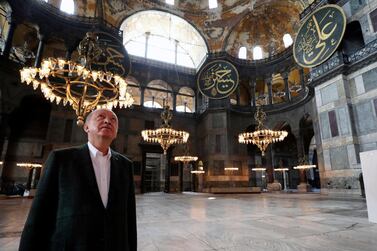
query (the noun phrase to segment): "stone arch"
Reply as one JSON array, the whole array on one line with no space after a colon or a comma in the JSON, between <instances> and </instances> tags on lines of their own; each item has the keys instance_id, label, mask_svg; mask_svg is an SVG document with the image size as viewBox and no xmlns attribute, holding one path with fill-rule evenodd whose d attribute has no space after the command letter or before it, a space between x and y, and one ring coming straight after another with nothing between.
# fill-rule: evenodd
<instances>
[{"instance_id":1,"label":"stone arch","mask_svg":"<svg viewBox=\"0 0 377 251\"><path fill-rule=\"evenodd\" d=\"M361 26L359 21L356 20L351 22L346 25L346 29L344 35L341 46L342 52L347 55L349 55L362 48L366 45L365 44L364 40Z\"/></svg>"}]
</instances>

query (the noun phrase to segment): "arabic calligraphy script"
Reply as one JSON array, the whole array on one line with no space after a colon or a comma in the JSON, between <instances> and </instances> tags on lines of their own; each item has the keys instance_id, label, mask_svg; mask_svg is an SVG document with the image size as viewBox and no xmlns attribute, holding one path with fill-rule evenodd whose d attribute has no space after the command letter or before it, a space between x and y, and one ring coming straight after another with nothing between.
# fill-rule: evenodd
<instances>
[{"instance_id":1,"label":"arabic calligraphy script","mask_svg":"<svg viewBox=\"0 0 377 251\"><path fill-rule=\"evenodd\" d=\"M314 67L326 61L335 51L339 45L344 34L346 23L346 18L342 9L336 5L327 5L315 11L311 16L309 16L305 21L301 27L297 35L294 46L294 56L297 63L304 67Z\"/></svg>"},{"instance_id":2,"label":"arabic calligraphy script","mask_svg":"<svg viewBox=\"0 0 377 251\"><path fill-rule=\"evenodd\" d=\"M102 47L102 51L101 55L97 60L94 67L108 71L112 72L121 76L127 76L129 72L130 68L130 60L127 53L126 53L122 44L117 39L106 33L100 32L95 32L99 38L100 46Z\"/></svg>"},{"instance_id":3,"label":"arabic calligraphy script","mask_svg":"<svg viewBox=\"0 0 377 251\"><path fill-rule=\"evenodd\" d=\"M198 86L203 95L208 97L217 99L224 98L228 96L234 92L238 85L238 74L237 70L233 65L226 61L220 60L209 63L206 65L200 73L198 77Z\"/></svg>"}]
</instances>

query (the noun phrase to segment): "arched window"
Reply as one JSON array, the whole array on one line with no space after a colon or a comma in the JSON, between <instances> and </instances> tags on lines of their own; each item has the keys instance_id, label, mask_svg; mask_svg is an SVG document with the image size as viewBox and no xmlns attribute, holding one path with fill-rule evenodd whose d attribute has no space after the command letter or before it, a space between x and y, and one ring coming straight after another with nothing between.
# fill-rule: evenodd
<instances>
[{"instance_id":1,"label":"arched window","mask_svg":"<svg viewBox=\"0 0 377 251\"><path fill-rule=\"evenodd\" d=\"M247 57L247 51L246 47L241 47L239 50L238 57L241 59L246 59Z\"/></svg>"},{"instance_id":2,"label":"arched window","mask_svg":"<svg viewBox=\"0 0 377 251\"><path fill-rule=\"evenodd\" d=\"M172 89L165 81L159 80L152 80L147 86L144 92L144 103L143 105L147 107L159 108L163 108L165 104L166 105L169 105L170 109L173 109L172 104L173 104L172 99Z\"/></svg>"},{"instance_id":3,"label":"arched window","mask_svg":"<svg viewBox=\"0 0 377 251\"><path fill-rule=\"evenodd\" d=\"M209 9L213 9L218 7L218 3L217 0L209 0Z\"/></svg>"},{"instance_id":4,"label":"arched window","mask_svg":"<svg viewBox=\"0 0 377 251\"><path fill-rule=\"evenodd\" d=\"M253 50L253 59L255 60L259 60L263 58L263 54L262 49L260 46L255 46Z\"/></svg>"},{"instance_id":5,"label":"arched window","mask_svg":"<svg viewBox=\"0 0 377 251\"><path fill-rule=\"evenodd\" d=\"M190 88L186 87L182 87L181 89L180 87L176 100L176 111L180 112L184 112L191 113L195 112L195 95L194 91Z\"/></svg>"},{"instance_id":6,"label":"arched window","mask_svg":"<svg viewBox=\"0 0 377 251\"><path fill-rule=\"evenodd\" d=\"M139 83L136 78L132 77L133 76L128 76L126 79L128 85L127 88L128 91L132 96L134 100L133 106L134 105L141 105L141 92Z\"/></svg>"},{"instance_id":7,"label":"arched window","mask_svg":"<svg viewBox=\"0 0 377 251\"><path fill-rule=\"evenodd\" d=\"M123 42L126 49L129 54L140 57L145 57L151 59L192 68L198 68L202 62L207 53L207 47L205 41L198 31L189 23L185 20L177 16L165 12L154 10L141 11L129 17L123 22L120 29L123 31Z\"/></svg>"},{"instance_id":8,"label":"arched window","mask_svg":"<svg viewBox=\"0 0 377 251\"><path fill-rule=\"evenodd\" d=\"M69 14L74 14L74 10L75 6L74 5L74 1L72 0L63 0L61 1L60 10Z\"/></svg>"},{"instance_id":9,"label":"arched window","mask_svg":"<svg viewBox=\"0 0 377 251\"><path fill-rule=\"evenodd\" d=\"M160 103L157 102L153 100L144 102L144 106L146 107L153 108L158 108L162 109L163 108Z\"/></svg>"},{"instance_id":10,"label":"arched window","mask_svg":"<svg viewBox=\"0 0 377 251\"><path fill-rule=\"evenodd\" d=\"M292 38L290 34L286 34L283 36L283 40L285 48L287 48L293 44L293 42Z\"/></svg>"}]
</instances>

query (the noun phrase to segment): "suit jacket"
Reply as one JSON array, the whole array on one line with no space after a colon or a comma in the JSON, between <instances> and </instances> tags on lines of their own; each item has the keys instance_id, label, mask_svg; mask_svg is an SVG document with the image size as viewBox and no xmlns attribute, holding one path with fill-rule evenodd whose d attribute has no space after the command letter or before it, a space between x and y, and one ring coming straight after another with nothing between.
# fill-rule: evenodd
<instances>
[{"instance_id":1,"label":"suit jacket","mask_svg":"<svg viewBox=\"0 0 377 251\"><path fill-rule=\"evenodd\" d=\"M133 251L137 249L136 219L134 187L132 168L132 162L125 157L116 152L112 151L111 160L110 181L107 208L104 207L99 192L89 152L88 145L53 151L46 161L44 173L39 183L37 192L22 234L19 251L32 251L51 250L56 251L65 250L72 251L85 250Z\"/></svg>"}]
</instances>

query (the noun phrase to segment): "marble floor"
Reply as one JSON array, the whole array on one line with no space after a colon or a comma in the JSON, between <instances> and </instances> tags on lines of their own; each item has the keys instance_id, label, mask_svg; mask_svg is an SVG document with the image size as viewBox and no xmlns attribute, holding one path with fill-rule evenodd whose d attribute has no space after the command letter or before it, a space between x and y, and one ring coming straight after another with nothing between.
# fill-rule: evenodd
<instances>
[{"instance_id":1,"label":"marble floor","mask_svg":"<svg viewBox=\"0 0 377 251\"><path fill-rule=\"evenodd\" d=\"M353 250L361 251L377 251L377 224L368 223L365 201L356 198L352 199L330 198L324 195L314 194L270 194L216 195L191 193L175 194L152 193L137 196L138 238L138 250L145 251L176 251L183 250L187 251L206 250L259 250L277 250L344 251ZM30 205L31 199L0 199L0 251L6 251L17 250L20 234Z\"/></svg>"}]
</instances>

